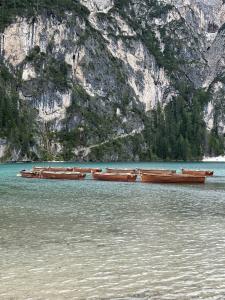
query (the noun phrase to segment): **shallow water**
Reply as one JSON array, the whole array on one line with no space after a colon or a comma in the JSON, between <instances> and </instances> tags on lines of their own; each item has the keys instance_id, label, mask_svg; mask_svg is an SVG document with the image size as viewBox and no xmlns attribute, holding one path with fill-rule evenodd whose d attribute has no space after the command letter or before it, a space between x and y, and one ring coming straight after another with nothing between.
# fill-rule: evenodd
<instances>
[{"instance_id":1,"label":"shallow water","mask_svg":"<svg viewBox=\"0 0 225 300\"><path fill-rule=\"evenodd\" d=\"M159 167L178 169L183 166L201 169L214 169L216 177L207 179L206 185L156 185L137 183L96 182L91 180L79 181L53 181L33 179L24 179L16 176L19 170L31 167L31 164L0 165L0 299L110 299L124 300L131 299L179 300L186 299L225 299L225 163L203 163L197 164L163 163L124 164L107 164L111 166L152 168ZM94 164L90 166L104 167L104 164Z\"/></svg>"}]
</instances>

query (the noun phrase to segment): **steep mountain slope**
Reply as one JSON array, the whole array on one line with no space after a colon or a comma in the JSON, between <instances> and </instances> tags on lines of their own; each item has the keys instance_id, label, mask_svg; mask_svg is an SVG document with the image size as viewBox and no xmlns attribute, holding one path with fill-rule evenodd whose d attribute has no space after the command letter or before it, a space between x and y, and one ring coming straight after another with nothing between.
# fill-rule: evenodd
<instances>
[{"instance_id":1,"label":"steep mountain slope","mask_svg":"<svg viewBox=\"0 0 225 300\"><path fill-rule=\"evenodd\" d=\"M55 1L36 0L30 1L10 0L0 6L1 25L0 42L0 157L7 159L58 159L107 160L188 159L199 159L205 154L217 155L224 153L225 114L224 37L225 8L222 1L173 0L169 1L149 0L96 0L86 1L62 0L55 5Z\"/></svg>"}]
</instances>

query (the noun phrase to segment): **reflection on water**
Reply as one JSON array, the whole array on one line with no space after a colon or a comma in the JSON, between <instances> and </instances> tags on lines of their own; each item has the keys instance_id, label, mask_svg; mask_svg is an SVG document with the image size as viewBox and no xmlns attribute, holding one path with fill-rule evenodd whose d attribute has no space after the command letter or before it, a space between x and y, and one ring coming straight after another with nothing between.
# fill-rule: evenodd
<instances>
[{"instance_id":1,"label":"reflection on water","mask_svg":"<svg viewBox=\"0 0 225 300\"><path fill-rule=\"evenodd\" d=\"M194 164L189 166L216 170L216 177L208 179L205 186L162 185L96 182L90 180L76 182L64 181L25 180L14 175L25 166L17 165L0 165L0 299L116 299L120 300L131 299L225 299L225 164ZM164 168L179 168L180 164L164 164ZM162 164L141 164L145 167L156 167Z\"/></svg>"}]
</instances>

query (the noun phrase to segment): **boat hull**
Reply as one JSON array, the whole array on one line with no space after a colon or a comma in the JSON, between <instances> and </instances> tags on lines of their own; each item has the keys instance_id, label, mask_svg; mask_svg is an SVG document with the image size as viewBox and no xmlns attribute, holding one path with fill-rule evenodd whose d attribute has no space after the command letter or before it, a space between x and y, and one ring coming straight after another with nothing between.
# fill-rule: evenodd
<instances>
[{"instance_id":1,"label":"boat hull","mask_svg":"<svg viewBox=\"0 0 225 300\"><path fill-rule=\"evenodd\" d=\"M141 181L147 183L153 183L180 184L204 184L205 182L205 176L196 176L180 174L154 174L145 173L141 174Z\"/></svg>"},{"instance_id":2,"label":"boat hull","mask_svg":"<svg viewBox=\"0 0 225 300\"><path fill-rule=\"evenodd\" d=\"M26 178L40 178L40 173L38 172L36 172L23 170L20 172L21 177Z\"/></svg>"},{"instance_id":3,"label":"boat hull","mask_svg":"<svg viewBox=\"0 0 225 300\"><path fill-rule=\"evenodd\" d=\"M93 179L96 180L109 181L126 182L135 182L137 178L137 176L136 174L126 173L92 173Z\"/></svg>"},{"instance_id":4,"label":"boat hull","mask_svg":"<svg viewBox=\"0 0 225 300\"><path fill-rule=\"evenodd\" d=\"M66 180L82 180L84 179L86 175L81 173L75 172L59 172L43 171L40 176L41 176L42 179L49 179Z\"/></svg>"},{"instance_id":5,"label":"boat hull","mask_svg":"<svg viewBox=\"0 0 225 300\"><path fill-rule=\"evenodd\" d=\"M214 174L214 172L213 171L205 170L190 170L182 169L182 174L192 175L201 176L213 176Z\"/></svg>"}]
</instances>

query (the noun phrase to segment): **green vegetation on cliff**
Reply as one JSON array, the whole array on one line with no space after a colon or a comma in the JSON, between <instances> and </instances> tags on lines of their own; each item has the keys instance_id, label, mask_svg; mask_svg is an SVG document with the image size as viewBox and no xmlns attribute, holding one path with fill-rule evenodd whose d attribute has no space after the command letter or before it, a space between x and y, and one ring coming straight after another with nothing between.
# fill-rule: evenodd
<instances>
[{"instance_id":1,"label":"green vegetation on cliff","mask_svg":"<svg viewBox=\"0 0 225 300\"><path fill-rule=\"evenodd\" d=\"M73 0L4 0L0 2L0 32L8 25L14 21L17 16L21 16L29 18L33 18L38 15L43 13L43 12L48 14L48 16L52 15L56 15L60 17L63 17L66 11L73 11L76 15L83 16L87 16L89 12L86 8L79 3L79 1Z\"/></svg>"},{"instance_id":2,"label":"green vegetation on cliff","mask_svg":"<svg viewBox=\"0 0 225 300\"><path fill-rule=\"evenodd\" d=\"M62 49L56 49L54 37L49 41L45 52L41 52L41 46L32 47L24 61L15 68L5 63L2 55L0 65L0 137L8 141L8 154L17 152L19 158L45 159L43 160L60 159L70 160L83 157L76 154L80 148L89 153L86 160L192 160L201 159L204 154L219 155L224 153L224 137L220 131L221 113L225 109L219 100L214 106L214 122L212 132L207 131L204 116L205 107L212 100L210 92L196 87L185 74L185 68L189 66L189 61L184 59L182 45L186 32L184 20L173 21L161 26L157 32L148 21L154 18L165 17L173 7L156 0L146 0L144 4L149 6L145 11L146 15L142 14L143 1L137 1L136 7L133 4L134 0L115 1L115 6L111 11L120 14L137 34L134 38L141 41L149 54L154 56L156 68L160 67L165 69L175 93L171 102L157 105L155 109L147 113L128 83L129 79L126 72L130 68L108 50L106 38L88 22L89 11L76 0L56 0L6 0L0 3L0 32L19 16L28 18L31 25L35 23L38 15L56 17L59 22L63 21L70 30L65 38ZM38 110L47 110L62 100L61 95L71 95L71 105L66 109L62 120L39 119ZM85 90L74 73L75 62L82 50L85 54L79 64L80 73L85 79ZM32 67L35 72L35 77L23 82L21 74L25 66ZM110 33L116 44L121 38L127 41L127 47L133 38L115 34L114 25L110 23ZM96 16L104 26L113 16L100 13ZM74 16L79 16L85 22L76 29ZM97 92L94 97L91 90L93 86ZM70 60L65 58L66 54L71 55ZM71 17L66 12L72 12ZM71 60L71 65L65 63ZM144 129L140 134L140 127Z\"/></svg>"},{"instance_id":3,"label":"green vegetation on cliff","mask_svg":"<svg viewBox=\"0 0 225 300\"><path fill-rule=\"evenodd\" d=\"M160 26L159 27L160 40L156 35L148 21L144 22L143 19L150 20L154 18L165 16L169 11L173 9L173 6L154 0L146 0L145 3L148 3L150 8L146 11L146 15L139 14L141 7L141 2L137 1L136 6L132 5L133 0L126 0L122 1L118 0L115 4L118 13L122 15L133 29L138 32L138 36L142 41L148 50L156 59L158 66L163 67L171 78L171 83L178 92L178 96L174 97L172 101L163 107L159 104L156 109L149 112L145 122L146 128L144 132L149 150L148 155L149 159L156 159L189 160L201 159L204 154L213 155L219 155L224 154L225 142L225 138L219 131L219 115L225 114L225 110L220 101L214 108L214 126L211 132L207 132L204 118L204 111L212 96L209 91L201 89L196 89L184 72L190 61L183 59L183 47L182 43L184 38L188 34L184 19L175 20ZM163 49L160 44L164 45ZM223 94L220 98L223 99Z\"/></svg>"},{"instance_id":4,"label":"green vegetation on cliff","mask_svg":"<svg viewBox=\"0 0 225 300\"><path fill-rule=\"evenodd\" d=\"M35 140L34 136L35 130L34 124L35 112L29 108L25 102L20 99L18 94L17 87L19 80L18 81L19 74L14 75L9 71L2 61L0 61L0 138L6 138L9 144L9 157L11 151L19 152L19 157L26 157L24 156L35 158L35 156L31 149L35 144Z\"/></svg>"},{"instance_id":5,"label":"green vegetation on cliff","mask_svg":"<svg viewBox=\"0 0 225 300\"><path fill-rule=\"evenodd\" d=\"M150 118L151 121L150 126L150 131L152 134L151 142L149 146L152 150L152 153L156 154L158 158L164 159L183 160L201 159L204 153L205 139L204 140L205 132L205 124L203 120L203 112L202 107L208 96L204 91L197 91L192 97L191 102L185 95L185 90L182 96L181 94L168 104L167 104L164 110L158 105L157 109L151 113Z\"/></svg>"}]
</instances>

